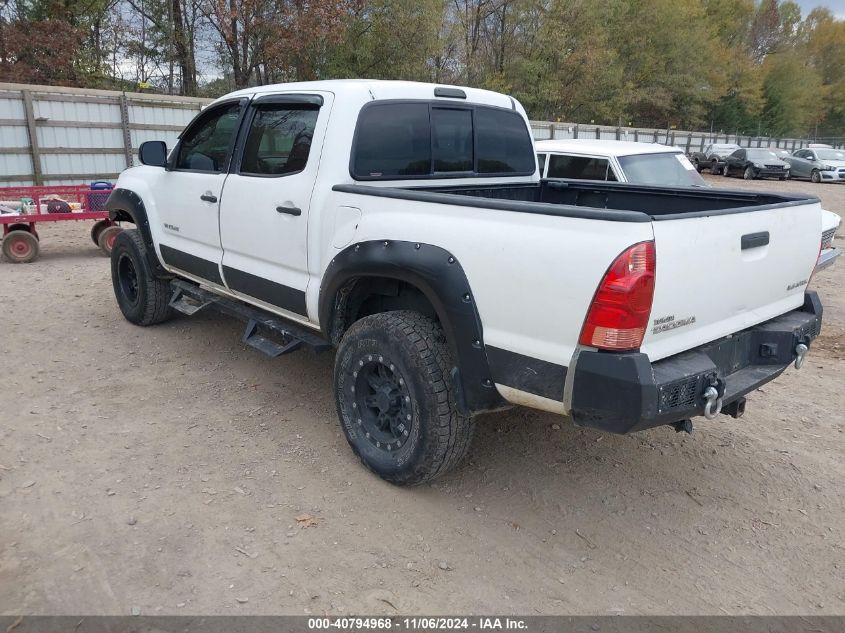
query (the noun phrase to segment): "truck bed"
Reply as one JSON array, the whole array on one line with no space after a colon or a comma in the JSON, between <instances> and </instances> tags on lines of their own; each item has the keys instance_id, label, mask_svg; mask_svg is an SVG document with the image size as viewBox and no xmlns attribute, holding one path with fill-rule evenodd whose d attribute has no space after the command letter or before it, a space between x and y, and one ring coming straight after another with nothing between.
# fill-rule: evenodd
<instances>
[{"instance_id":1,"label":"truck bed","mask_svg":"<svg viewBox=\"0 0 845 633\"><path fill-rule=\"evenodd\" d=\"M399 188L364 185L335 185L335 191L438 203L490 208L511 211L614 221L642 222L738 213L817 203L819 198L811 195L795 195L731 190L658 187L608 182L561 181L556 180L524 185L509 185ZM456 195L471 199L458 201Z\"/></svg>"}]
</instances>

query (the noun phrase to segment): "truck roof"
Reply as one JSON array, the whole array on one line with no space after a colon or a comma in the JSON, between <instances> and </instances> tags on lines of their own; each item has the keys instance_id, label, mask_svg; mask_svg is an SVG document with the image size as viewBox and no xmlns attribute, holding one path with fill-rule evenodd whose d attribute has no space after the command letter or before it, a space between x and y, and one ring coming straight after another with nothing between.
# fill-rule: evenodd
<instances>
[{"instance_id":1,"label":"truck roof","mask_svg":"<svg viewBox=\"0 0 845 633\"><path fill-rule=\"evenodd\" d=\"M338 79L265 85L247 88L224 95L218 100L241 96L281 92L318 91L330 92L338 96L355 94L359 95L369 93L370 100L400 99L421 99L430 100L435 98L434 92L435 88L457 88L441 84L407 81L362 79ZM444 101L457 103L468 102L507 108L522 111L517 102L507 95L487 90L460 86L459 90L466 94L466 99L445 97L441 97Z\"/></svg>"},{"instance_id":2,"label":"truck roof","mask_svg":"<svg viewBox=\"0 0 845 633\"><path fill-rule=\"evenodd\" d=\"M681 148L653 143L647 143L627 141L590 139L567 139L563 140L547 140L535 142L536 151L551 152L576 152L618 157L623 156L657 153L676 152L681 152Z\"/></svg>"}]
</instances>

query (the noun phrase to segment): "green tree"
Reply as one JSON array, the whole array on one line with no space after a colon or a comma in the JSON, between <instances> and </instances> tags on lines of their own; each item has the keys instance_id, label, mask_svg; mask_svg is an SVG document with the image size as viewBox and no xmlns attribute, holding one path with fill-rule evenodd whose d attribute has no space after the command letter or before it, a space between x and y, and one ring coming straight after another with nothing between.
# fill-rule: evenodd
<instances>
[{"instance_id":1,"label":"green tree","mask_svg":"<svg viewBox=\"0 0 845 633\"><path fill-rule=\"evenodd\" d=\"M402 79L428 81L433 79L435 59L441 51L440 31L444 13L444 0L370 0L356 8L345 21L343 37L330 53L326 72L328 76L341 77L360 77L384 79Z\"/></svg>"},{"instance_id":2,"label":"green tree","mask_svg":"<svg viewBox=\"0 0 845 633\"><path fill-rule=\"evenodd\" d=\"M819 96L822 88L822 79L818 72L809 64L809 60L791 51L769 55L763 65L765 76L763 87L765 105L763 109L763 124L767 133L774 136L806 135L814 133L814 126L823 118L824 105Z\"/></svg>"}]
</instances>

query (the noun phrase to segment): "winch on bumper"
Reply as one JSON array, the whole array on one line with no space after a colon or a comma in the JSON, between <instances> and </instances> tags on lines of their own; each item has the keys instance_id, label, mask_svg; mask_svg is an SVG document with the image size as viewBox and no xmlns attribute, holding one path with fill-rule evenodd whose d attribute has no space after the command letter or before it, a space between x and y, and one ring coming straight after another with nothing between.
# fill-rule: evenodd
<instances>
[{"instance_id":1,"label":"winch on bumper","mask_svg":"<svg viewBox=\"0 0 845 633\"><path fill-rule=\"evenodd\" d=\"M815 292L807 291L803 307L728 337L653 363L643 353L612 353L597 351L582 351L578 357L572 387L571 415L576 424L616 433L626 433L684 421L697 416L713 417L720 411L737 417L743 413L745 395L781 374L792 363L800 367L810 343L821 332L822 306Z\"/></svg>"}]
</instances>

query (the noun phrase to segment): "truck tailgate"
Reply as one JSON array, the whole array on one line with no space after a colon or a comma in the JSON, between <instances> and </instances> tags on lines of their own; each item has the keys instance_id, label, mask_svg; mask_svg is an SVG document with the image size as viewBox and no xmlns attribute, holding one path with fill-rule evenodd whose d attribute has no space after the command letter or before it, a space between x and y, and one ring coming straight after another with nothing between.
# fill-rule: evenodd
<instances>
[{"instance_id":1,"label":"truck tailgate","mask_svg":"<svg viewBox=\"0 0 845 633\"><path fill-rule=\"evenodd\" d=\"M720 213L702 217L656 219L653 223L656 251L656 282L651 316L641 349L653 361L658 360L737 332L801 306L805 290L819 254L821 226L821 210L817 201L742 212Z\"/></svg>"}]
</instances>

